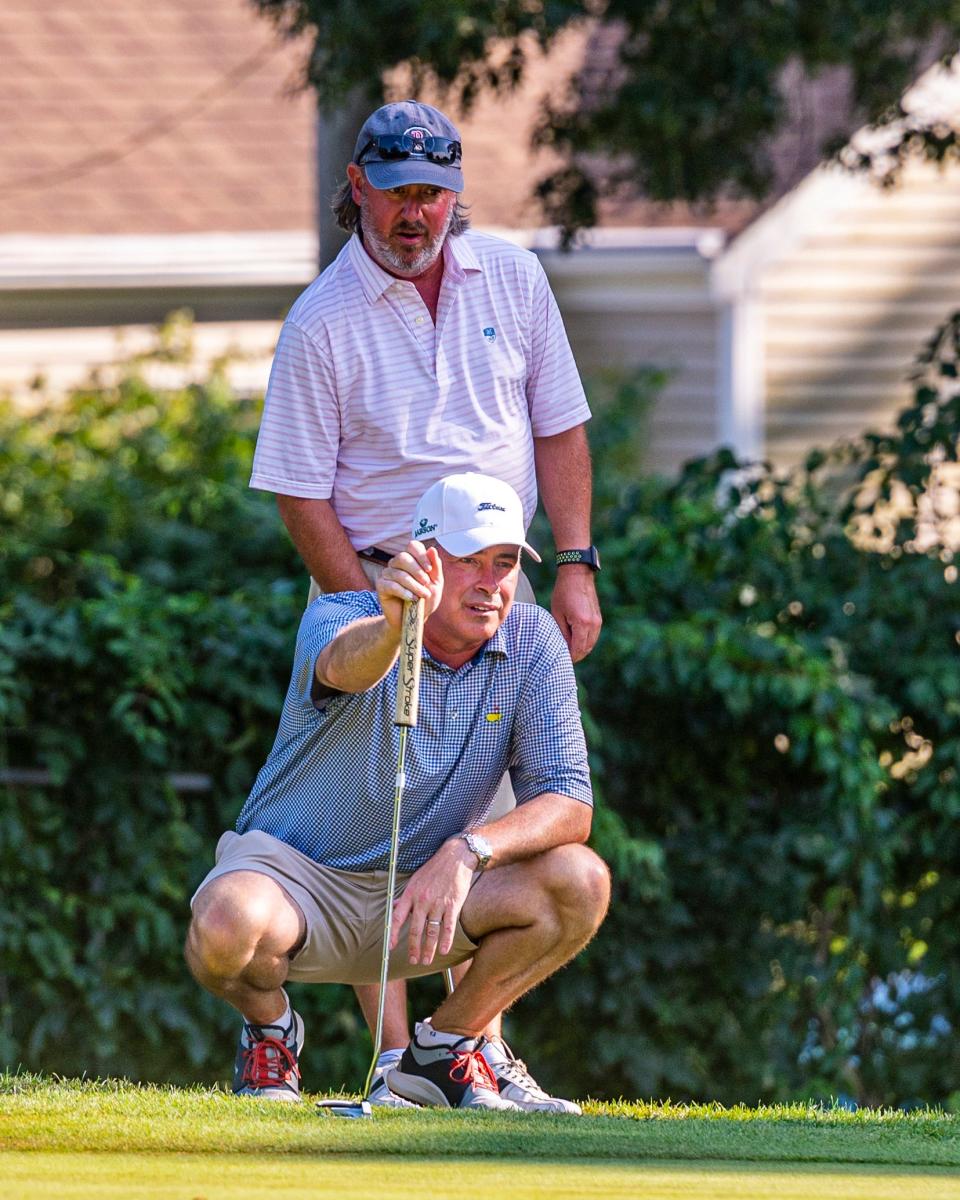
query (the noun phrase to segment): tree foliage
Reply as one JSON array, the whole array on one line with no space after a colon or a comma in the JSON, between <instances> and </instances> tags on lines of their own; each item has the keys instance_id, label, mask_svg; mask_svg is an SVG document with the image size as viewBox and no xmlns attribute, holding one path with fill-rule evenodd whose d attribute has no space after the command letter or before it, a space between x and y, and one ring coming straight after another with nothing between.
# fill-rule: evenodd
<instances>
[{"instance_id":1,"label":"tree foliage","mask_svg":"<svg viewBox=\"0 0 960 1200\"><path fill-rule=\"evenodd\" d=\"M771 181L770 144L789 114L781 83L786 66L798 63L811 77L828 67L843 66L849 71L852 132L858 125L903 121L900 96L940 47L952 49L960 34L960 10L948 0L833 0L829 3L692 0L541 0L488 4L470 0L397 4L391 0L360 6L336 0L253 0L285 36L308 37L311 48L305 79L326 109L336 108L347 93L360 92L379 102L384 73L403 64L411 69L415 86L436 85L467 109L481 91L507 92L523 80L532 47L547 48L561 31L581 24L594 33L592 57L562 93L546 98L535 141L558 152L563 164L537 186L547 218L571 231L594 222L598 198L641 193L655 200L710 201L723 194L763 197ZM899 125L884 155L890 175L908 152L919 150L940 161L956 154L956 131L914 120ZM852 166L871 168L873 155L863 150L848 156Z\"/></svg>"}]
</instances>

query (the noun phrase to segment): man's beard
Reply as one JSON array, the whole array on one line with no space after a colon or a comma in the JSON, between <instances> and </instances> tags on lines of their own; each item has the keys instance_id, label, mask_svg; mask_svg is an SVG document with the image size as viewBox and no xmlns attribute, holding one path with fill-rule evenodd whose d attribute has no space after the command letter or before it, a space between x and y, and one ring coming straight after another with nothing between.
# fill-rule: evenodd
<instances>
[{"instance_id":1,"label":"man's beard","mask_svg":"<svg viewBox=\"0 0 960 1200\"><path fill-rule=\"evenodd\" d=\"M450 208L444 227L434 238L429 238L412 259L404 256L375 232L366 195L360 202L361 225L364 244L378 262L387 269L401 276L412 278L421 274L434 264L440 254L454 216L454 207ZM422 234L428 234L426 226L419 222L411 224L403 223L397 227L397 231Z\"/></svg>"}]
</instances>

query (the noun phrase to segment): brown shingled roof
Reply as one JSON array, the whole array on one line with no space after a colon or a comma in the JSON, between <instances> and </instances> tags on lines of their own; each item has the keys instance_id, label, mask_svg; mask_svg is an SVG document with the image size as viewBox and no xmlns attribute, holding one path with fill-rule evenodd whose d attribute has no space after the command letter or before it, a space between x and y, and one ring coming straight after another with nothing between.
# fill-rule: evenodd
<instances>
[{"instance_id":1,"label":"brown shingled roof","mask_svg":"<svg viewBox=\"0 0 960 1200\"><path fill-rule=\"evenodd\" d=\"M285 231L312 229L315 221L313 172L314 106L311 94L290 95L302 49L278 41L273 27L242 0L124 0L121 4L76 0L41 6L30 0L6 0L0 7L0 233L75 234Z\"/></svg>"},{"instance_id":2,"label":"brown shingled roof","mask_svg":"<svg viewBox=\"0 0 960 1200\"><path fill-rule=\"evenodd\" d=\"M311 92L293 92L308 41L285 43L247 0L66 0L40 7L32 0L4 0L0 7L0 234L123 234L290 231L314 229L314 100ZM533 185L554 165L549 153L532 154L528 142L542 96L557 93L573 70L596 58L597 46L587 26L561 34L547 58L532 51L526 86L510 97L482 96L469 116L458 115L465 148L466 194L476 227L536 228L543 217L531 196ZM788 85L793 118L773 149L778 177L768 204L817 164L822 133L844 108L844 80L836 72L811 83L794 74ZM601 204L601 223L610 226L719 226L735 234L763 208L755 202L727 200L712 207L666 206L636 198Z\"/></svg>"}]
</instances>

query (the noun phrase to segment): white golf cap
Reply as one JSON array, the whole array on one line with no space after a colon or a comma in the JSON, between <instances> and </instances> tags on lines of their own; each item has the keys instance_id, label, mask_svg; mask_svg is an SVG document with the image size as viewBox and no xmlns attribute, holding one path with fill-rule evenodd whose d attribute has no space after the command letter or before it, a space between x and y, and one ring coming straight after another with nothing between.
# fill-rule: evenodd
<instances>
[{"instance_id":1,"label":"white golf cap","mask_svg":"<svg viewBox=\"0 0 960 1200\"><path fill-rule=\"evenodd\" d=\"M446 476L428 489L419 501L414 519L413 537L419 540L434 539L450 554L461 557L494 545L507 544L521 546L538 563L542 559L526 540L521 501L513 488L507 483L483 474L468 472Z\"/></svg>"}]
</instances>

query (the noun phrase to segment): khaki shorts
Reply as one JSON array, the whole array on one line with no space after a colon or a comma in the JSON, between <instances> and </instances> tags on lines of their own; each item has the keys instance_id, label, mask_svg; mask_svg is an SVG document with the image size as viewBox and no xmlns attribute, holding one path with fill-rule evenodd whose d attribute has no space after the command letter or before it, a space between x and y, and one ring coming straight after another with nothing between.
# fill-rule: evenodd
<instances>
[{"instance_id":1,"label":"khaki shorts","mask_svg":"<svg viewBox=\"0 0 960 1200\"><path fill-rule=\"evenodd\" d=\"M216 850L216 864L195 892L191 906L202 889L214 879L234 871L254 871L274 879L300 909L307 923L304 946L290 961L288 979L293 982L363 984L379 983L387 886L387 871L349 872L320 865L297 850L263 831L251 831L241 835L229 830L220 837ZM401 930L397 946L390 956L389 979L430 975L469 959L477 948L458 923L451 952L444 956L437 955L431 965L412 965L407 958L407 922ZM410 875L398 876L397 895L401 894Z\"/></svg>"},{"instance_id":2,"label":"khaki shorts","mask_svg":"<svg viewBox=\"0 0 960 1200\"><path fill-rule=\"evenodd\" d=\"M505 774L499 786L486 820L489 824L512 811L517 806L509 774ZM527 576L521 570L514 600L524 603L536 603L535 595ZM383 565L361 558L360 563L370 582L375 585L376 581L383 569ZM315 580L311 576L308 604L323 594Z\"/></svg>"}]
</instances>

